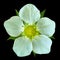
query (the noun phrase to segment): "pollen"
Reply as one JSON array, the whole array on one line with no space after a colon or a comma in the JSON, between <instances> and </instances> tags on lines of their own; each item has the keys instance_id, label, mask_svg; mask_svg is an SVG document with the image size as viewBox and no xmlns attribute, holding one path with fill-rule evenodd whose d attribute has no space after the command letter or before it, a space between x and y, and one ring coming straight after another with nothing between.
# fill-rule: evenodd
<instances>
[{"instance_id":1,"label":"pollen","mask_svg":"<svg viewBox=\"0 0 60 60\"><path fill-rule=\"evenodd\" d=\"M30 25L29 24L26 28L25 26L24 33L27 37L32 38L37 34L36 26Z\"/></svg>"}]
</instances>

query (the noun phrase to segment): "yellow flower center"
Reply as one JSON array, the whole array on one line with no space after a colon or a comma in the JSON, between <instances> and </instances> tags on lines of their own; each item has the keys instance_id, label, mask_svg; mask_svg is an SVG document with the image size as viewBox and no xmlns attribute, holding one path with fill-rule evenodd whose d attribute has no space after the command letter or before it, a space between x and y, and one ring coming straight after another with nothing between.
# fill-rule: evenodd
<instances>
[{"instance_id":1,"label":"yellow flower center","mask_svg":"<svg viewBox=\"0 0 60 60\"><path fill-rule=\"evenodd\" d=\"M29 25L25 27L24 32L24 33L27 37L32 38L39 33L38 32L36 29L36 26L32 25Z\"/></svg>"}]
</instances>

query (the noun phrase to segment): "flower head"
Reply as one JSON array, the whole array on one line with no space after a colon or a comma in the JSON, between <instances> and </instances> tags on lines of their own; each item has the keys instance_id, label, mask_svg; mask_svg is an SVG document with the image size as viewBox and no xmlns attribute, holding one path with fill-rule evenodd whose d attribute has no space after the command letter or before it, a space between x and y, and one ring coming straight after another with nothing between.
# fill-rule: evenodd
<instances>
[{"instance_id":1,"label":"flower head","mask_svg":"<svg viewBox=\"0 0 60 60\"><path fill-rule=\"evenodd\" d=\"M8 34L13 37L17 37L14 42L13 46L13 50L16 54L17 56L22 57L30 55L32 51L37 54L46 54L50 52L52 43L51 39L48 37L50 37L54 34L55 30L55 22L50 19L47 17L40 18L41 14L40 16L40 11L36 8L37 7L32 4L28 4L24 6L20 9L19 14L19 16L14 16L9 19L8 20L4 22L4 26ZM25 24L23 22L24 20Z\"/></svg>"}]
</instances>

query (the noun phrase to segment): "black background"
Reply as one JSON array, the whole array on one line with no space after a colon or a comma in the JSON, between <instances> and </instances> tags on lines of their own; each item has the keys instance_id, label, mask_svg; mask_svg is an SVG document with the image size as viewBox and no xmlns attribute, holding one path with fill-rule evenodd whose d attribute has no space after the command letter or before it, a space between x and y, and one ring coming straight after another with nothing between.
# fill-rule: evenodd
<instances>
[{"instance_id":1,"label":"black background","mask_svg":"<svg viewBox=\"0 0 60 60\"><path fill-rule=\"evenodd\" d=\"M58 41L60 40L56 39L58 33L58 35L59 36L58 32L59 33L58 31L57 33L57 28L55 34L54 35L55 39L56 40L52 39L53 43L52 45L51 52L48 54L41 55L37 55L34 57L32 53L30 56L29 56L21 58L20 56L20 58L16 56L17 55L13 52L12 48L13 44L14 41L9 40L11 41L7 41L7 39L9 36L6 32L3 25L4 21L15 15L16 15L15 10L16 9L19 11L22 6L26 4L31 3L37 6L37 8L41 11L45 9L46 9L46 11L45 16L46 16L53 20L57 23L58 22L57 15L57 11L59 14L58 8L59 4L58 6L58 1L53 0L55 1L47 0L0 0L0 58L3 58L1 60L4 58L7 59L5 58L11 59L9 58L13 59L18 58L15 60L28 60L26 59L30 60L28 59L32 60L36 60L34 59L38 60L42 59L40 60L54 60L52 59L60 60L58 58L59 56L57 52L59 49L58 50L59 46Z\"/></svg>"}]
</instances>

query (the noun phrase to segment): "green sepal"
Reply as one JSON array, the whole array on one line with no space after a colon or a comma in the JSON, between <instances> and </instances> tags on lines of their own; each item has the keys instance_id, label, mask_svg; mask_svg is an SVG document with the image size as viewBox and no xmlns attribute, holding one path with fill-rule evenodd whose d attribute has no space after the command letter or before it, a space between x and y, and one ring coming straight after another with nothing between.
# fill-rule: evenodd
<instances>
[{"instance_id":1,"label":"green sepal","mask_svg":"<svg viewBox=\"0 0 60 60\"><path fill-rule=\"evenodd\" d=\"M17 38L15 37L11 37L11 36L6 40L15 40Z\"/></svg>"},{"instance_id":2,"label":"green sepal","mask_svg":"<svg viewBox=\"0 0 60 60\"><path fill-rule=\"evenodd\" d=\"M34 58L36 55L37 54L33 52Z\"/></svg>"},{"instance_id":3,"label":"green sepal","mask_svg":"<svg viewBox=\"0 0 60 60\"><path fill-rule=\"evenodd\" d=\"M15 9L16 15L19 16L19 12Z\"/></svg>"},{"instance_id":4,"label":"green sepal","mask_svg":"<svg viewBox=\"0 0 60 60\"><path fill-rule=\"evenodd\" d=\"M41 18L44 17L46 10L46 9L42 11L41 14Z\"/></svg>"},{"instance_id":5,"label":"green sepal","mask_svg":"<svg viewBox=\"0 0 60 60\"><path fill-rule=\"evenodd\" d=\"M54 36L49 37L52 39L55 39Z\"/></svg>"},{"instance_id":6,"label":"green sepal","mask_svg":"<svg viewBox=\"0 0 60 60\"><path fill-rule=\"evenodd\" d=\"M16 38L24 36L23 31L19 36L15 37L10 36L7 40L15 40Z\"/></svg>"}]
</instances>

